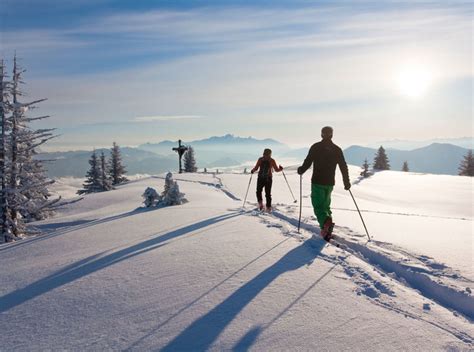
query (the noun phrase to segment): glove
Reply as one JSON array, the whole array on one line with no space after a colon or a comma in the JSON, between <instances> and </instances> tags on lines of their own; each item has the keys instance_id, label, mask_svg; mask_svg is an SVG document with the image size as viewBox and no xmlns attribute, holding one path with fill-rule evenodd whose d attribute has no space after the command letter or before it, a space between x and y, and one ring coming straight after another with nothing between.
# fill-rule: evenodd
<instances>
[{"instance_id":1,"label":"glove","mask_svg":"<svg viewBox=\"0 0 474 352\"><path fill-rule=\"evenodd\" d=\"M348 183L344 185L344 189L348 191L351 187L351 185L352 184Z\"/></svg>"},{"instance_id":2,"label":"glove","mask_svg":"<svg viewBox=\"0 0 474 352\"><path fill-rule=\"evenodd\" d=\"M279 167L281 172L283 169L283 168L280 164Z\"/></svg>"},{"instance_id":3,"label":"glove","mask_svg":"<svg viewBox=\"0 0 474 352\"><path fill-rule=\"evenodd\" d=\"M255 173L255 170L252 170L250 171L252 175L253 174Z\"/></svg>"},{"instance_id":4,"label":"glove","mask_svg":"<svg viewBox=\"0 0 474 352\"><path fill-rule=\"evenodd\" d=\"M302 167L298 167L297 172L300 176L301 175L303 174Z\"/></svg>"}]
</instances>

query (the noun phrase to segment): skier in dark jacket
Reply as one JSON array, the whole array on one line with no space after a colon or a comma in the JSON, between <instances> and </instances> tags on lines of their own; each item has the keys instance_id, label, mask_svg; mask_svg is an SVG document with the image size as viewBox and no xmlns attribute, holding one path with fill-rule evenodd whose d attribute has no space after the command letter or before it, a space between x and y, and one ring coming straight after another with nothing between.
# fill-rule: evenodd
<instances>
[{"instance_id":1,"label":"skier in dark jacket","mask_svg":"<svg viewBox=\"0 0 474 352\"><path fill-rule=\"evenodd\" d=\"M259 210L263 210L263 203L262 192L265 188L266 206L266 210L271 213L272 207L271 189L272 187L272 176L273 170L279 172L283 170L282 165L278 166L275 160L271 157L272 153L271 149L265 149L262 157L259 158L255 166L251 171L252 174L258 170L259 170L257 182L257 188L256 192L258 203Z\"/></svg>"},{"instance_id":2,"label":"skier in dark jacket","mask_svg":"<svg viewBox=\"0 0 474 352\"><path fill-rule=\"evenodd\" d=\"M297 170L298 174L301 175L313 164L313 168L311 197L313 208L321 229L321 235L325 240L329 240L334 226L332 219L332 213L330 208L331 200L331 195L335 182L335 174L337 164L342 174L345 190L349 190L351 186L349 178L348 169L342 150L332 142L333 133L333 129L327 126L322 129L321 134L322 140L312 145L304 162Z\"/></svg>"}]
</instances>

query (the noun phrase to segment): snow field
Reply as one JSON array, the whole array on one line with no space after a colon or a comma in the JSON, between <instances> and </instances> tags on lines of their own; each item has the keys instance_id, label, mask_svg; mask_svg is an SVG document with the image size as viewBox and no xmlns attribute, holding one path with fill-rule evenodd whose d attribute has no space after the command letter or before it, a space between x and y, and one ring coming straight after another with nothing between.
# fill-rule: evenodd
<instances>
[{"instance_id":1,"label":"snow field","mask_svg":"<svg viewBox=\"0 0 474 352\"><path fill-rule=\"evenodd\" d=\"M79 349L83 350L114 349L147 350L334 350L467 350L473 348L473 324L456 310L426 296L429 289L415 289L399 274L410 271L427 276L459 291L473 285L465 271L409 247L383 241L379 237L364 250L358 247L365 243L363 233L356 228L355 221L347 222L336 220L340 225L336 230L350 251L346 251L321 241L307 241L317 230L309 208L304 208L302 234L296 233L297 210L283 180L275 179L274 198L278 205L274 215L252 215L250 203L246 212L240 209L250 175L174 175L190 203L179 206L148 210L139 209L145 187L163 188L163 175L131 182L115 191L85 196L83 201L71 205L55 218L37 224L47 235L0 247L0 263L2 267L0 295L0 324L5 327L2 345L8 350ZM299 177L287 171L293 190L297 195ZM391 271L385 261L405 267ZM253 182L249 194L249 202L255 201ZM389 214L385 214L385 227L390 227ZM344 199L344 190L334 192ZM366 179L357 186L362 191Z\"/></svg>"}]
</instances>

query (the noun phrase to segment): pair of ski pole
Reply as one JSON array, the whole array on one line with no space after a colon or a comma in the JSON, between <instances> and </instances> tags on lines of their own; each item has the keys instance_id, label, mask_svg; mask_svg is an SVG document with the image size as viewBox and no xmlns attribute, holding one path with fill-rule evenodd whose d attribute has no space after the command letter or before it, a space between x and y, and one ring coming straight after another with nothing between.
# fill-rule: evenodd
<instances>
[{"instance_id":1,"label":"pair of ski pole","mask_svg":"<svg viewBox=\"0 0 474 352\"><path fill-rule=\"evenodd\" d=\"M367 235L369 241L371 241L371 238L368 231L360 210L354 197L351 190L350 189L348 190L352 198L360 217ZM298 229L298 233L300 233L300 229L302 212L302 175L300 175L300 207L299 212Z\"/></svg>"},{"instance_id":2,"label":"pair of ski pole","mask_svg":"<svg viewBox=\"0 0 474 352\"><path fill-rule=\"evenodd\" d=\"M371 238L368 231L360 210L351 190L349 188L349 192L358 212L363 225L367 236L369 241L371 241ZM302 175L300 175L300 195L299 210L298 229L298 233L300 233L301 220L302 214ZM242 208L244 208L248 194L252 179L253 173L252 173L250 177ZM282 172L290 192L293 198L295 204L297 202L296 198L295 198L285 174L282 169Z\"/></svg>"},{"instance_id":3,"label":"pair of ski pole","mask_svg":"<svg viewBox=\"0 0 474 352\"><path fill-rule=\"evenodd\" d=\"M296 198L295 198L288 181L286 176L283 170L282 169L282 173L284 177L289 190L294 201L294 203L298 203L297 202ZM250 179L248 185L244 200L242 207L243 209L245 206L245 205L248 194L252 179L253 173L251 173Z\"/></svg>"}]
</instances>

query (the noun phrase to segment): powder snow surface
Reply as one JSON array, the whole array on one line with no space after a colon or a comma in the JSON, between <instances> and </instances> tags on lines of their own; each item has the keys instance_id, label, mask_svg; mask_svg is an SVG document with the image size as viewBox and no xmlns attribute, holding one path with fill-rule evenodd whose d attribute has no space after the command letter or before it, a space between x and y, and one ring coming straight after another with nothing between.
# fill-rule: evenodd
<instances>
[{"instance_id":1,"label":"powder snow surface","mask_svg":"<svg viewBox=\"0 0 474 352\"><path fill-rule=\"evenodd\" d=\"M369 244L349 193L336 186L333 197L335 231L340 248L310 237L320 232L311 210L309 175L304 175L302 229L297 233L299 203L295 203L282 176L275 174L273 195L275 207L273 215L255 213L255 177L252 183L245 209L241 207L250 176L241 174L191 174L174 176L189 202L183 205L149 210L141 208L141 195L146 187L163 189L164 175L134 180L113 191L85 196L82 201L70 205L54 218L34 224L44 231L44 235L0 247L0 324L2 331L0 350L152 350L175 351L227 350L284 351L400 351L470 350L474 348L473 250L472 245L472 179L466 177L425 175L396 172L382 172L359 182L355 168L350 171L356 184L352 188L373 239ZM294 194L299 199L299 176L292 170L285 170Z\"/></svg>"}]
</instances>

